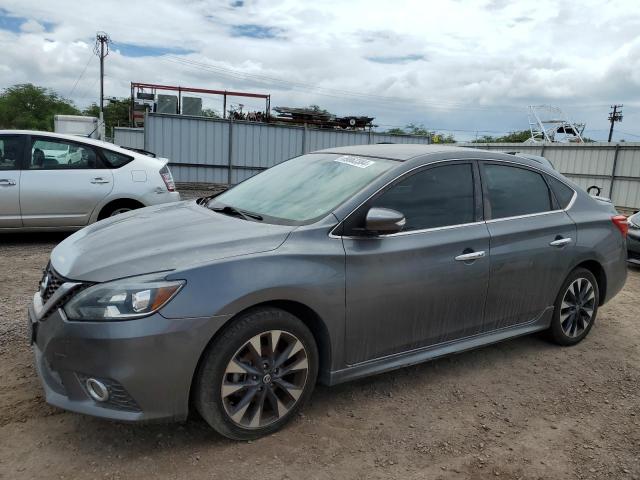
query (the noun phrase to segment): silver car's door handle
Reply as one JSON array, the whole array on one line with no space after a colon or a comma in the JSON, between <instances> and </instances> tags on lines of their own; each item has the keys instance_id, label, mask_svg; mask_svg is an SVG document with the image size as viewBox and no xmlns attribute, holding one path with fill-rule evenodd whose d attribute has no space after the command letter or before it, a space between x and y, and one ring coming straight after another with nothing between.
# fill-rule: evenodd
<instances>
[{"instance_id":1,"label":"silver car's door handle","mask_svg":"<svg viewBox=\"0 0 640 480\"><path fill-rule=\"evenodd\" d=\"M555 247L561 247L571 243L572 239L570 238L561 238L550 242L549 245Z\"/></svg>"},{"instance_id":2,"label":"silver car's door handle","mask_svg":"<svg viewBox=\"0 0 640 480\"><path fill-rule=\"evenodd\" d=\"M12 179L0 179L0 186L14 186L16 185L16 181Z\"/></svg>"},{"instance_id":3,"label":"silver car's door handle","mask_svg":"<svg viewBox=\"0 0 640 480\"><path fill-rule=\"evenodd\" d=\"M105 179L102 177L96 177L91 180L91 183L96 184L100 184L109 183L109 180Z\"/></svg>"},{"instance_id":4,"label":"silver car's door handle","mask_svg":"<svg viewBox=\"0 0 640 480\"><path fill-rule=\"evenodd\" d=\"M479 251L475 252L472 252L459 255L454 258L457 261L464 261L462 262L477 260L475 259L483 258L485 255L485 251Z\"/></svg>"}]
</instances>

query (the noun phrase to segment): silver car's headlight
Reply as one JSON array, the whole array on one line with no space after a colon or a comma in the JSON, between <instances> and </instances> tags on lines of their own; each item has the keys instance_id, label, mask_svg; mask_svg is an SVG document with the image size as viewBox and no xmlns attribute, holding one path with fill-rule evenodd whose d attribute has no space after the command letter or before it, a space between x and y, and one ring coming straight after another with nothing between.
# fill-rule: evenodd
<instances>
[{"instance_id":1,"label":"silver car's headlight","mask_svg":"<svg viewBox=\"0 0 640 480\"><path fill-rule=\"evenodd\" d=\"M84 290L70 300L64 307L64 311L69 320L101 321L124 320L137 318L149 315L157 311L169 302L178 292L186 282L182 280L168 281L157 275L146 275L95 285Z\"/></svg>"}]
</instances>

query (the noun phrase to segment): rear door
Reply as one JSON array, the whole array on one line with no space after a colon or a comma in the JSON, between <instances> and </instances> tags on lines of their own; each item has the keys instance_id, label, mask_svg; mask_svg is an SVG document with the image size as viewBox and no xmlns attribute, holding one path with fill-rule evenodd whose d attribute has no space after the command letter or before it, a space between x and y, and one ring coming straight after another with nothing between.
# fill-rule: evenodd
<instances>
[{"instance_id":1,"label":"rear door","mask_svg":"<svg viewBox=\"0 0 640 480\"><path fill-rule=\"evenodd\" d=\"M49 137L40 137L32 136L30 140L29 157L21 178L20 200L23 226L28 227L75 227L87 225L92 212L101 200L110 193L113 187L112 171L104 167L95 147L83 143Z\"/></svg>"},{"instance_id":2,"label":"rear door","mask_svg":"<svg viewBox=\"0 0 640 480\"><path fill-rule=\"evenodd\" d=\"M467 161L427 167L403 178L361 207L346 224L343 242L346 253L346 355L348 364L352 364L476 334L481 331L484 305L489 279L489 238L486 225L481 219L480 186L475 163ZM371 207L391 208L405 214L407 224L401 233L371 237L361 234L364 217Z\"/></svg>"},{"instance_id":3,"label":"rear door","mask_svg":"<svg viewBox=\"0 0 640 480\"><path fill-rule=\"evenodd\" d=\"M20 193L21 164L24 157L24 145L25 137L20 135L0 135L0 228L13 228L22 226L20 212L19 191Z\"/></svg>"},{"instance_id":4,"label":"rear door","mask_svg":"<svg viewBox=\"0 0 640 480\"><path fill-rule=\"evenodd\" d=\"M552 305L560 287L569 270L576 242L576 227L550 189L545 174L521 165L487 162L481 162L485 209L491 244L491 265L489 291L486 305L484 330L489 331L525 323L536 320Z\"/></svg>"}]
</instances>

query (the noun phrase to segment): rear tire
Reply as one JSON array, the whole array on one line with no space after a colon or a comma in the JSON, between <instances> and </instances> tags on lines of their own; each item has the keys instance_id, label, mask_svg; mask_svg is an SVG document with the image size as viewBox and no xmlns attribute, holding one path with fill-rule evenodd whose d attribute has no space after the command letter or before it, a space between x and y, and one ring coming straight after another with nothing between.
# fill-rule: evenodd
<instances>
[{"instance_id":1,"label":"rear tire","mask_svg":"<svg viewBox=\"0 0 640 480\"><path fill-rule=\"evenodd\" d=\"M144 208L144 205L134 200L128 200L117 200L110 203L105 206L99 213L98 220L100 220L123 213L140 208Z\"/></svg>"},{"instance_id":2,"label":"rear tire","mask_svg":"<svg viewBox=\"0 0 640 480\"><path fill-rule=\"evenodd\" d=\"M222 435L235 440L251 440L273 433L285 425L300 409L311 395L315 385L318 369L318 351L313 335L299 319L288 312L275 308L258 308L246 312L233 322L206 350L196 378L194 401L197 410L209 425Z\"/></svg>"},{"instance_id":3,"label":"rear tire","mask_svg":"<svg viewBox=\"0 0 640 480\"><path fill-rule=\"evenodd\" d=\"M552 340L559 345L568 346L577 344L587 336L596 319L599 303L599 290L597 281L592 272L584 268L577 268L571 272L563 284L559 292L554 305L554 312L549 332Z\"/></svg>"}]
</instances>

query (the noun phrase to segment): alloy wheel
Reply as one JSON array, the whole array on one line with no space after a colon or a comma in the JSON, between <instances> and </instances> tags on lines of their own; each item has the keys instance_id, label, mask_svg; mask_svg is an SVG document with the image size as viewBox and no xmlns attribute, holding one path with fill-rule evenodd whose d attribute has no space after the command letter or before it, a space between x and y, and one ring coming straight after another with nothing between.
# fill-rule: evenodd
<instances>
[{"instance_id":1,"label":"alloy wheel","mask_svg":"<svg viewBox=\"0 0 640 480\"><path fill-rule=\"evenodd\" d=\"M307 353L303 344L294 334L280 330L270 330L254 336L237 350L226 367L221 387L222 402L226 413L235 424L244 428L254 429L264 427L277 421L287 414L296 404L303 392L307 379L309 366Z\"/></svg>"},{"instance_id":2,"label":"alloy wheel","mask_svg":"<svg viewBox=\"0 0 640 480\"><path fill-rule=\"evenodd\" d=\"M582 334L589 325L593 317L595 306L595 294L594 287L588 278L577 278L568 287L563 298L560 311L560 321L561 327L565 335L572 338L575 338Z\"/></svg>"}]
</instances>

